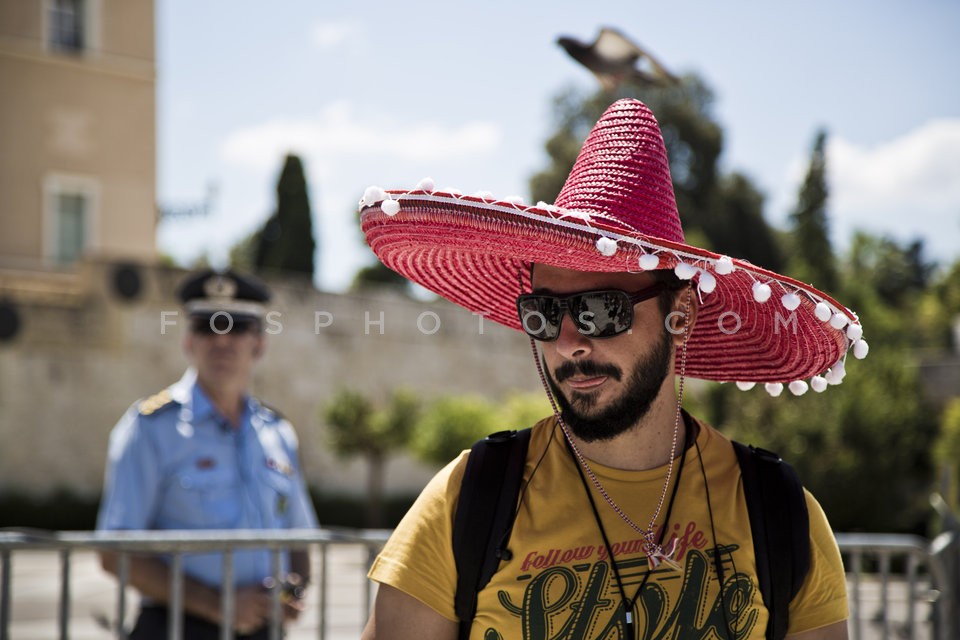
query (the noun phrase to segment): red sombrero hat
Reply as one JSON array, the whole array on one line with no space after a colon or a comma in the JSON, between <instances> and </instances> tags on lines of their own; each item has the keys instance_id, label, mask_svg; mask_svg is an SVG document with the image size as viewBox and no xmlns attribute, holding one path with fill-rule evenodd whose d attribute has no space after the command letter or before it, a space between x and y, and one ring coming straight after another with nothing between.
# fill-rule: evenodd
<instances>
[{"instance_id":1,"label":"red sombrero hat","mask_svg":"<svg viewBox=\"0 0 960 640\"><path fill-rule=\"evenodd\" d=\"M530 291L529 264L536 263L584 271L639 271L672 268L681 279L696 281L701 306L687 349L686 374L703 379L737 382L742 389L764 382L771 395L779 395L785 384L798 396L812 386L818 392L843 380L845 354L852 348L856 357L865 357L868 350L857 315L811 286L739 260L685 244L676 204L662 135L652 112L638 100L621 100L611 105L591 131L555 204L524 205L519 199L498 200L487 194L468 196L449 190L436 190L428 179L412 190L367 189L360 203L362 227L370 247L386 266L457 304L511 328L521 330L515 304L518 295Z\"/></svg>"}]
</instances>

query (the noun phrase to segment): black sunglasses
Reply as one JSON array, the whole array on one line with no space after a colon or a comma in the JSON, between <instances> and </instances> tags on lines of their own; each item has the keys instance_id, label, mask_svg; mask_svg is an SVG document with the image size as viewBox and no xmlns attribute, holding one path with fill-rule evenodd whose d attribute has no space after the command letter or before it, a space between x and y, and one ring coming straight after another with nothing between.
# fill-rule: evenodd
<instances>
[{"instance_id":1,"label":"black sunglasses","mask_svg":"<svg viewBox=\"0 0 960 640\"><path fill-rule=\"evenodd\" d=\"M546 294L522 294L517 299L517 309L522 328L529 335L538 341L553 341L559 336L564 310L568 312L579 332L589 338L606 338L618 335L630 329L633 323L633 306L658 295L665 287L658 281L650 286L633 293L617 289L586 291L562 296Z\"/></svg>"},{"instance_id":2,"label":"black sunglasses","mask_svg":"<svg viewBox=\"0 0 960 640\"><path fill-rule=\"evenodd\" d=\"M196 317L191 320L191 331L196 334L205 335L239 334L251 332L260 332L260 321L253 318L231 316L225 312L209 317Z\"/></svg>"}]
</instances>

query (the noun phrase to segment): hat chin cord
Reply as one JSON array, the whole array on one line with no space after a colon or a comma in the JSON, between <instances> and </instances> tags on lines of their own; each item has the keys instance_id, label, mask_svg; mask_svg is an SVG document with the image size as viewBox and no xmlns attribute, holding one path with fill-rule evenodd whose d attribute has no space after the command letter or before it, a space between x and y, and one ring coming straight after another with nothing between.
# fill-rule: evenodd
<instances>
[{"instance_id":1,"label":"hat chin cord","mask_svg":"<svg viewBox=\"0 0 960 640\"><path fill-rule=\"evenodd\" d=\"M686 312L684 316L684 336L681 348L681 365L670 457L666 476L657 505L645 529L634 522L606 491L573 439L571 432L563 420L546 378L538 353L535 340L531 337L530 342L535 364L541 381L557 421L578 462L602 497L627 525L642 537L641 545L651 567L655 568L662 563L666 564L679 571L681 567L673 558L677 547L675 538L667 551L658 543L654 532L656 523L662 510L673 473L679 438L679 429L684 388L688 338L690 333L690 315L691 289L688 285L686 297Z\"/></svg>"}]
</instances>

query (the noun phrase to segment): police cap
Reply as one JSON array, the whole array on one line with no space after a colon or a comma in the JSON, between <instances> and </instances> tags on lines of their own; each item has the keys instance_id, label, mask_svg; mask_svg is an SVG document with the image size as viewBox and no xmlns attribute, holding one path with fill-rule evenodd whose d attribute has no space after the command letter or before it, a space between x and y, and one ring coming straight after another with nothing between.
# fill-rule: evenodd
<instances>
[{"instance_id":1,"label":"police cap","mask_svg":"<svg viewBox=\"0 0 960 640\"><path fill-rule=\"evenodd\" d=\"M262 319L266 312L265 304L270 300L270 291L264 283L252 276L238 273L232 270L218 271L208 269L189 275L180 286L178 296L190 316L208 317L219 312L227 312L233 316Z\"/></svg>"}]
</instances>

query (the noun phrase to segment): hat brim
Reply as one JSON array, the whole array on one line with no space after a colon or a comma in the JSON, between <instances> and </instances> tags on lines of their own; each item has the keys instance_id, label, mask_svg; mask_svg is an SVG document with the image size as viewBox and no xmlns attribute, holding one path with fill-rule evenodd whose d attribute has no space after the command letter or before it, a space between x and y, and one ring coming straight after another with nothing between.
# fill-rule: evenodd
<instances>
[{"instance_id":1,"label":"hat brim","mask_svg":"<svg viewBox=\"0 0 960 640\"><path fill-rule=\"evenodd\" d=\"M258 302L242 300L195 299L185 303L185 309L191 317L210 317L216 314L228 314L234 317L239 317L262 320L266 312L266 307Z\"/></svg>"},{"instance_id":2,"label":"hat brim","mask_svg":"<svg viewBox=\"0 0 960 640\"><path fill-rule=\"evenodd\" d=\"M382 198L361 201L361 225L371 249L385 265L433 292L477 314L511 328L521 330L515 306L516 296L530 291L529 268L531 263L592 272L645 272L656 257L654 269L672 269L697 283L701 304L687 349L686 374L707 380L788 383L822 375L840 362L854 341L845 330L852 324L859 324L855 314L811 286L742 261L680 243L665 241L626 229L612 217L562 210L550 205L527 206L516 202L453 193L417 191L380 191Z\"/></svg>"}]
</instances>

